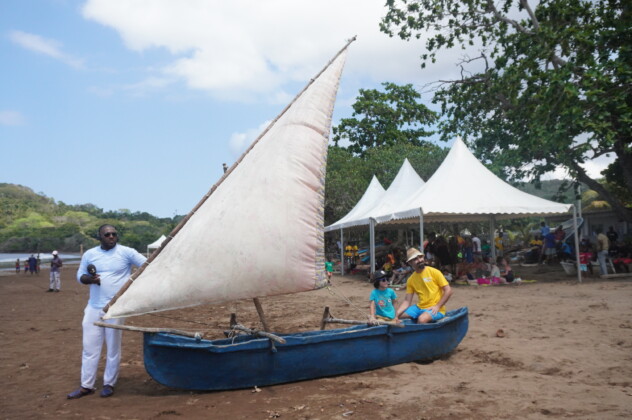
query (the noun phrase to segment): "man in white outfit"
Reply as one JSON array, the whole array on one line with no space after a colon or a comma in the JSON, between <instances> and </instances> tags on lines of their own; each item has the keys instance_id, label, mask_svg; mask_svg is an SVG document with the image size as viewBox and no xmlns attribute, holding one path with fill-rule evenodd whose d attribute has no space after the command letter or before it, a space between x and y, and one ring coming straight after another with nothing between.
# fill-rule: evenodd
<instances>
[{"instance_id":1,"label":"man in white outfit","mask_svg":"<svg viewBox=\"0 0 632 420\"><path fill-rule=\"evenodd\" d=\"M66 396L70 399L76 399L94 393L99 360L104 340L107 348L106 364L104 374L104 384L100 397L109 397L113 395L116 382L118 378L121 355L121 344L122 330L95 326L93 322L100 321L104 313L102 309L114 296L130 277L132 266L141 266L147 259L135 250L118 244L118 234L114 226L106 224L100 227L98 233L101 245L87 251L83 256L77 272L77 281L90 287L90 296L88 304L85 309L82 323L83 331L83 346L81 376L81 386ZM112 319L104 322L115 324L122 324L123 319Z\"/></svg>"}]
</instances>

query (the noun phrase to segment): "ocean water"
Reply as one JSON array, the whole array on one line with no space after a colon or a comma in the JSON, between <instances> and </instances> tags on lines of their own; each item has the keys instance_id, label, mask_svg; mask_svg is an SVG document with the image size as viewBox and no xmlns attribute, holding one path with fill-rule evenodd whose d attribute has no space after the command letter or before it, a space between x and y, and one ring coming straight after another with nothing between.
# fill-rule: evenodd
<instances>
[{"instance_id":1,"label":"ocean water","mask_svg":"<svg viewBox=\"0 0 632 420\"><path fill-rule=\"evenodd\" d=\"M23 270L25 260L27 260L32 254L37 258L37 254L25 253L0 253L0 270L4 271L9 270L15 270L15 265L16 259L20 259L21 270ZM60 253L59 256L64 263L78 263L81 258L81 254L64 253ZM48 267L53 256L49 253L40 253L40 267L43 268Z\"/></svg>"}]
</instances>

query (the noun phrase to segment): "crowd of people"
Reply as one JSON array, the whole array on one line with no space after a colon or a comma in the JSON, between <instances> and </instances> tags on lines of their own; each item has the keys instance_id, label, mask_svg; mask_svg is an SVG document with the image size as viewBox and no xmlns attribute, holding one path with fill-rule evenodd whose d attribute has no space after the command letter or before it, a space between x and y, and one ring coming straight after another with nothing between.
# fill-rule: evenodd
<instances>
[{"instance_id":1,"label":"crowd of people","mask_svg":"<svg viewBox=\"0 0 632 420\"><path fill-rule=\"evenodd\" d=\"M494 240L497 256L494 260L485 248L485 243L474 233L469 237L454 236L447 240L443 237L430 233L423 245L423 253L414 248L408 248L404 258L402 248L392 247L380 263L380 267L370 278L373 282L374 289L369 296L369 323L400 323L402 319L410 318L420 324L439 320L445 316L445 305L453 292L450 286L450 281L456 278L467 279L469 284L502 284L519 282L505 256L505 246L502 230ZM632 262L632 254L618 239L618 234L611 225L606 234L596 228L596 239L594 247L589 238L583 238L580 245L580 261L583 267L592 273L592 261L598 261L601 273L607 273L606 260L610 259L616 271L630 272L629 267ZM536 261L547 263L556 258L562 261L574 258L573 248L567 242L567 236L561 225L553 231L542 221L539 233L533 242L537 248ZM406 283L406 293L402 302L398 301L397 294L388 286ZM413 304L413 297L417 297L417 303Z\"/></svg>"},{"instance_id":2,"label":"crowd of people","mask_svg":"<svg viewBox=\"0 0 632 420\"><path fill-rule=\"evenodd\" d=\"M491 246L489 242L480 238L476 233L469 235L456 235L447 237L431 232L423 243L423 253L426 264L440 271L449 283L458 280L474 280L484 278L490 279L486 283L481 280L481 284L500 283L510 283L516 278L508 262L504 256L505 246L504 234L501 230L493 242L496 249L497 258L492 258ZM414 270L405 260L406 251L400 247L390 247L386 255L377 257L376 269L386 272L389 277L389 284L394 285L404 284Z\"/></svg>"},{"instance_id":3,"label":"crowd of people","mask_svg":"<svg viewBox=\"0 0 632 420\"><path fill-rule=\"evenodd\" d=\"M38 252L37 257L33 253L29 258L24 261L24 274L28 273L31 275L39 275L40 269L40 255ZM16 274L20 274L20 272L22 265L19 257L16 261L15 266Z\"/></svg>"},{"instance_id":4,"label":"crowd of people","mask_svg":"<svg viewBox=\"0 0 632 420\"><path fill-rule=\"evenodd\" d=\"M594 230L595 234L594 242L588 237L582 237L579 243L579 259L581 270L594 275L593 262L599 266L599 274L629 272L632 261L632 252L629 246L619 240L619 235L611 225L605 233L598 225ZM574 241L568 239L561 225L553 231L542 221L539 233L529 244L531 249L524 255L525 263L536 264L548 264L560 262L576 262Z\"/></svg>"},{"instance_id":5,"label":"crowd of people","mask_svg":"<svg viewBox=\"0 0 632 420\"><path fill-rule=\"evenodd\" d=\"M476 232L466 235L445 236L430 232L421 248L426 264L439 270L449 283L459 280L483 284L502 284L522 281L510 265L509 253L515 257L515 251L523 250L523 244L511 244L501 228L494 236L493 240L482 239ZM600 273L608 273L608 266L616 272L628 272L632 263L632 252L618 240L618 234L611 225L606 233L602 233L597 227L594 244L587 238L582 239L579 250L580 262L583 270L593 273L593 262L599 263ZM560 225L552 230L545 222L541 222L538 232L529 243L529 249L521 254L525 263L538 264L549 264L575 260L574 242L571 234ZM406 250L402 247L390 245L376 256L376 269L387 273L389 285L403 285L414 270L406 261ZM345 253L347 267L355 268L358 261L357 244L348 244Z\"/></svg>"}]
</instances>

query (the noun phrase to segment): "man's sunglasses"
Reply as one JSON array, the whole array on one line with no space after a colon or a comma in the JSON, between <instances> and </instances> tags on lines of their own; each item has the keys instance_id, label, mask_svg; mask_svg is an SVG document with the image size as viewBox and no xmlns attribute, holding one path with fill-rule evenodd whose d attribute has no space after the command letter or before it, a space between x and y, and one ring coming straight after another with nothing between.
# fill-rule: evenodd
<instances>
[{"instance_id":1,"label":"man's sunglasses","mask_svg":"<svg viewBox=\"0 0 632 420\"><path fill-rule=\"evenodd\" d=\"M118 236L117 232L108 232L103 235L106 237L116 237Z\"/></svg>"}]
</instances>

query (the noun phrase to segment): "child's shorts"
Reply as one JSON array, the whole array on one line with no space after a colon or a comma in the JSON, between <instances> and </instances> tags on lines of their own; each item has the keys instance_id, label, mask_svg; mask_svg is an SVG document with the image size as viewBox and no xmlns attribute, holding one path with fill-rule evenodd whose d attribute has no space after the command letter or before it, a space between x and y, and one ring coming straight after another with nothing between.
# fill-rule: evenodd
<instances>
[{"instance_id":1,"label":"child's shorts","mask_svg":"<svg viewBox=\"0 0 632 420\"><path fill-rule=\"evenodd\" d=\"M426 313L430 314L432 318L433 321L437 321L445 317L445 314L438 312L434 315L433 315L431 310L429 309L420 309L418 306L414 305L406 309L405 313L413 319L416 320L421 314Z\"/></svg>"}]
</instances>

